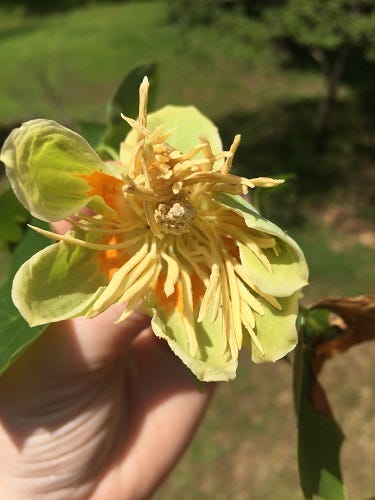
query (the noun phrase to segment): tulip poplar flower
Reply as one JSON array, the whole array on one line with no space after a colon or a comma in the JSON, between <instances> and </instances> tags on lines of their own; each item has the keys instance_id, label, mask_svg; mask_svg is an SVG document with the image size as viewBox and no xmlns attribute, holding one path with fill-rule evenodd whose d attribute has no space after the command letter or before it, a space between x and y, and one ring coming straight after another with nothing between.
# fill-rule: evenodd
<instances>
[{"instance_id":1,"label":"tulip poplar flower","mask_svg":"<svg viewBox=\"0 0 375 500\"><path fill-rule=\"evenodd\" d=\"M123 304L123 312L117 321L123 321L137 308L150 315L153 329L157 336L166 340L173 351L202 381L227 380L235 378L239 349L248 348L254 362L275 361L293 349L297 341L295 322L299 292L306 285L308 272L303 254L295 241L274 224L260 216L244 196L250 187L273 187L283 181L263 177L248 179L230 174L234 154L240 139L237 135L228 151L223 151L216 127L194 107L166 107L147 116L148 82L145 78L140 87L139 115L137 120L122 116L132 129L122 144L117 161L105 162L80 135L52 121L41 119L31 120L12 132L4 144L1 154L11 186L21 202L36 218L51 222L65 219L71 223L71 229L63 235L35 228L39 232L57 241L36 254L21 266L14 279L12 296L16 306L31 326L81 316L93 318L117 302Z\"/></svg>"}]
</instances>

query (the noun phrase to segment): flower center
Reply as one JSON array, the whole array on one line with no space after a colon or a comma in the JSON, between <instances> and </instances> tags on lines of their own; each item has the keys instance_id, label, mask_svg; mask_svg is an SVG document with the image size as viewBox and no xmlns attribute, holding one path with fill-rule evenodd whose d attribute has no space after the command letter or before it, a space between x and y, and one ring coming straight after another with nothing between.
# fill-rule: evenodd
<instances>
[{"instance_id":1,"label":"flower center","mask_svg":"<svg viewBox=\"0 0 375 500\"><path fill-rule=\"evenodd\" d=\"M193 207L190 201L186 199L183 195L180 194L173 197L169 200L163 203L158 204L154 211L154 217L156 222L160 227L161 230L166 233L170 233L179 235L188 232L190 228L190 225L194 215Z\"/></svg>"}]
</instances>

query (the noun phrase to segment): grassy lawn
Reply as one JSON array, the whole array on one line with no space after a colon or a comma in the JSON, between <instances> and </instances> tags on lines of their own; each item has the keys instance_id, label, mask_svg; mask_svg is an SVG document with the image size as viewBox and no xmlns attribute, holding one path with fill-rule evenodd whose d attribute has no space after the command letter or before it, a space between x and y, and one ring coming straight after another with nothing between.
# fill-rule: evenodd
<instances>
[{"instance_id":1,"label":"grassy lawn","mask_svg":"<svg viewBox=\"0 0 375 500\"><path fill-rule=\"evenodd\" d=\"M293 174L289 186L266 203L267 212L295 237L305 251L311 270L311 286L305 291L304 302L308 304L326 295L353 295L372 292L375 275L373 263L374 232L370 230L370 202L375 144L374 101L367 100L368 91L355 92L344 85L333 119L334 130L324 157L317 157L312 150L314 121L322 87L321 79L313 68L298 69L282 65L280 57L265 44L260 32L250 29L240 38L232 35L241 28L235 15L223 18L219 27L199 27L189 32L167 22L165 1L96 5L59 15L26 19L15 13L0 11L0 63L2 70L0 81L0 125L4 130L16 123L35 117L45 117L76 127L76 120L102 120L107 102L126 73L139 64L153 62L159 63L158 104L194 104L217 122L227 146L235 133L241 132L242 140L236 163L238 171L251 176ZM291 369L285 362L255 367L244 355L236 382L220 385L206 419L193 444L178 467L156 496L157 500L176 499L301 500L296 466L295 427L291 394ZM343 450L344 470L351 498L365 500L375 493L375 449L374 393L375 377L373 366L375 344L359 347L329 362L323 376L334 410L348 438Z\"/></svg>"},{"instance_id":2,"label":"grassy lawn","mask_svg":"<svg viewBox=\"0 0 375 500\"><path fill-rule=\"evenodd\" d=\"M245 355L241 361L237 379L229 384L220 385L203 424L200 428L192 445L177 468L156 496L157 500L180 498L186 500L194 499L277 500L303 500L299 487L296 462L295 425L291 392L291 368L284 362L254 366ZM375 490L375 479L373 473L375 466L374 448L375 430L374 413L375 379L372 367L375 353L375 344L368 343L332 360L323 370L322 378L337 419L347 437L342 450L342 467L349 498L361 500L372 498Z\"/></svg>"},{"instance_id":3,"label":"grassy lawn","mask_svg":"<svg viewBox=\"0 0 375 500\"><path fill-rule=\"evenodd\" d=\"M259 54L255 47L249 51L249 40L237 41L229 34L220 37L216 28L199 28L193 32L183 31L167 22L165 2L134 2L129 4L92 6L88 9L80 9L64 14L26 20L9 12L2 13L0 24L0 61L4 75L0 81L1 123L10 123L35 116L45 115L70 122L76 119L94 119L102 116L104 106L125 73L140 63L154 61L160 64L159 103L194 104L214 118L236 109L253 109L260 104L273 101L276 96L315 94L321 89L318 76L310 75L307 86L305 76L292 72L274 75L276 70L271 54L261 47L263 58L267 58L267 68L259 69ZM235 19L226 21L227 31L236 28Z\"/></svg>"}]
</instances>

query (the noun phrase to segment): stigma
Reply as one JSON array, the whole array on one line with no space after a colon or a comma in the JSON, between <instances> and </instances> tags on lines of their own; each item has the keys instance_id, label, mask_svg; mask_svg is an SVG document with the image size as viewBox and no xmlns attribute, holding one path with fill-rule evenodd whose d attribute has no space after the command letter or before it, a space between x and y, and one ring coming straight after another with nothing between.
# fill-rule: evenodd
<instances>
[{"instance_id":1,"label":"stigma","mask_svg":"<svg viewBox=\"0 0 375 500\"><path fill-rule=\"evenodd\" d=\"M154 211L154 215L155 221L162 232L178 235L189 232L194 215L193 207L191 203L186 197L181 194L179 194L164 202L158 204Z\"/></svg>"}]
</instances>

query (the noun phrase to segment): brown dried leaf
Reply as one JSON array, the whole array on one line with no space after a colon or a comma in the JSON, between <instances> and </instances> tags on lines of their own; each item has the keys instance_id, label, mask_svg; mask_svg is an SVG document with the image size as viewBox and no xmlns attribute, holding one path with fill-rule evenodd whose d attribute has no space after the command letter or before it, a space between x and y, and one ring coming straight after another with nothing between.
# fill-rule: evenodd
<instances>
[{"instance_id":1,"label":"brown dried leaf","mask_svg":"<svg viewBox=\"0 0 375 500\"><path fill-rule=\"evenodd\" d=\"M358 344L362 342L375 339L375 295L362 295L360 296L347 298L339 297L331 297L323 299L312 306L311 309L324 309L332 311L329 321L330 326L335 326L342 330L342 334L330 340L323 341L315 345L313 354L310 359L310 365L312 377L310 381L309 400L315 412L334 420L332 412L324 390L320 384L318 379L318 375L322 368L326 360L340 353L344 352L354 345Z\"/></svg>"},{"instance_id":2,"label":"brown dried leaf","mask_svg":"<svg viewBox=\"0 0 375 500\"><path fill-rule=\"evenodd\" d=\"M345 298L341 297L333 297L323 299L312 306L313 309L320 308L327 309L335 313L330 321L331 326L337 326L344 331L342 334L332 340L319 344L316 348L316 356L326 358L332 357L347 350L354 345L367 341L375 339L375 295L361 295L361 296Z\"/></svg>"}]
</instances>

